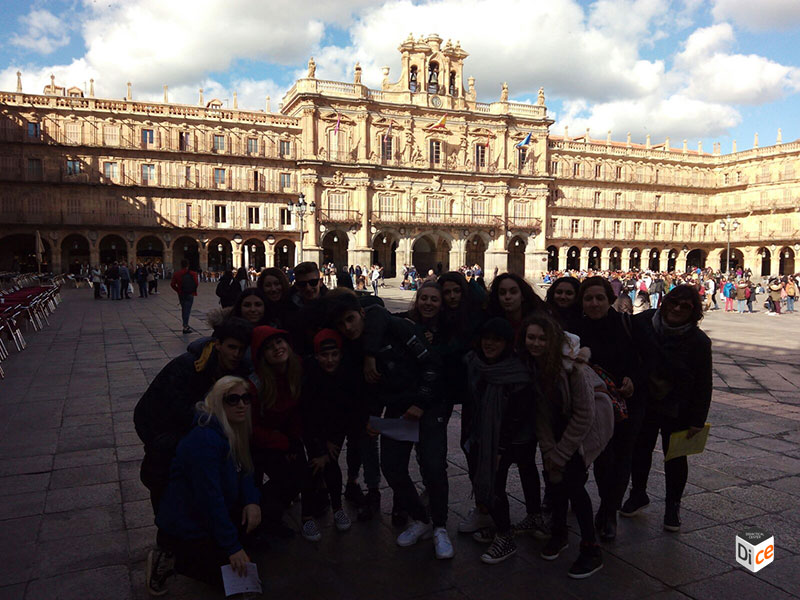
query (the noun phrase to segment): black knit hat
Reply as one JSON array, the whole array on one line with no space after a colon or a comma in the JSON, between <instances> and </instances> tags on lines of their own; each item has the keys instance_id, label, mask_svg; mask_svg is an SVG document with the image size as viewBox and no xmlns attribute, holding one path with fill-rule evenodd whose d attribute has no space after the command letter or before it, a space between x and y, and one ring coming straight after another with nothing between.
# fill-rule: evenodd
<instances>
[{"instance_id":1,"label":"black knit hat","mask_svg":"<svg viewBox=\"0 0 800 600\"><path fill-rule=\"evenodd\" d=\"M480 336L483 337L496 337L504 340L509 346L513 343L514 337L514 332L512 327L508 320L500 317L493 317L485 322L481 329Z\"/></svg>"}]
</instances>

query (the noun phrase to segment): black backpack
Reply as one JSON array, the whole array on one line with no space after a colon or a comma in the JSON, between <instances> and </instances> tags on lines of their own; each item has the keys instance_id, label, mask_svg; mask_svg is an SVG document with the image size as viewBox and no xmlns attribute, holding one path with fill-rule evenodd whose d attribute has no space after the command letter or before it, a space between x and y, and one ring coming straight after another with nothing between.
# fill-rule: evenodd
<instances>
[{"instance_id":1,"label":"black backpack","mask_svg":"<svg viewBox=\"0 0 800 600\"><path fill-rule=\"evenodd\" d=\"M184 295L194 294L197 290L197 284L192 272L187 269L181 279L181 293Z\"/></svg>"}]
</instances>

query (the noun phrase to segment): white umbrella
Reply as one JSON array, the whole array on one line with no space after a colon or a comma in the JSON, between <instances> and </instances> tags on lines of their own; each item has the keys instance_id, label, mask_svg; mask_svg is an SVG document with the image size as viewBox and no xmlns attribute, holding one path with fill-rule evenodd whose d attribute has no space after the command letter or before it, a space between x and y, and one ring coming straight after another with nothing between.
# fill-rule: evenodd
<instances>
[{"instance_id":1,"label":"white umbrella","mask_svg":"<svg viewBox=\"0 0 800 600\"><path fill-rule=\"evenodd\" d=\"M39 266L39 272L41 272L41 261L45 252L40 232L36 229L35 236L35 241L36 249L35 247L37 265Z\"/></svg>"}]
</instances>

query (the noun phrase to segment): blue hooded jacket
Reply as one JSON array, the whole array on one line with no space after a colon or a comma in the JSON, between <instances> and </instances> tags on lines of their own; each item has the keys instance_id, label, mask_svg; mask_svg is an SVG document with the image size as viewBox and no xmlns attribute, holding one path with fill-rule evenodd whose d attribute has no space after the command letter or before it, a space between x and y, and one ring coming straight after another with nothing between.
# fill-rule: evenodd
<instances>
[{"instance_id":1,"label":"blue hooded jacket","mask_svg":"<svg viewBox=\"0 0 800 600\"><path fill-rule=\"evenodd\" d=\"M211 416L205 425L198 424L200 414L195 416L195 426L178 444L176 455L171 464L168 487L159 507L156 524L164 532L180 539L187 540L211 537L229 556L242 549L238 534L237 523L232 522L230 513L249 504L259 504L260 495L255 486L252 474L240 471L230 455L230 445L220 423L215 416Z\"/></svg>"}]
</instances>

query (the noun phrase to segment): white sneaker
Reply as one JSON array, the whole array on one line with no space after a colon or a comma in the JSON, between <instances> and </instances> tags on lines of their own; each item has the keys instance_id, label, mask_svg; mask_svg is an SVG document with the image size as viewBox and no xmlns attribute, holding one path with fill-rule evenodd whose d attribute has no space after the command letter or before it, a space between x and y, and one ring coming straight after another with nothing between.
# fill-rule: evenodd
<instances>
[{"instance_id":1,"label":"white sneaker","mask_svg":"<svg viewBox=\"0 0 800 600\"><path fill-rule=\"evenodd\" d=\"M309 519L303 523L301 532L303 537L307 540L313 542L319 542L322 538L322 533L320 532L316 523L313 519Z\"/></svg>"},{"instance_id":2,"label":"white sneaker","mask_svg":"<svg viewBox=\"0 0 800 600\"><path fill-rule=\"evenodd\" d=\"M477 508L473 507L469 512L458 524L457 530L461 533L473 533L481 529L492 526L492 522L491 517L487 514L481 513Z\"/></svg>"},{"instance_id":3,"label":"white sneaker","mask_svg":"<svg viewBox=\"0 0 800 600\"><path fill-rule=\"evenodd\" d=\"M343 509L340 509L334 513L333 517L336 528L340 531L346 531L350 529L352 525L352 523L348 515L345 513Z\"/></svg>"},{"instance_id":4,"label":"white sneaker","mask_svg":"<svg viewBox=\"0 0 800 600\"><path fill-rule=\"evenodd\" d=\"M432 527L431 523L424 523L416 520L412 520L410 526L398 536L396 541L399 546L406 547L416 544L421 539L429 539L432 535Z\"/></svg>"},{"instance_id":5,"label":"white sneaker","mask_svg":"<svg viewBox=\"0 0 800 600\"><path fill-rule=\"evenodd\" d=\"M445 527L438 527L433 530L433 537L435 553L437 559L449 559L454 557L454 549Z\"/></svg>"}]
</instances>

